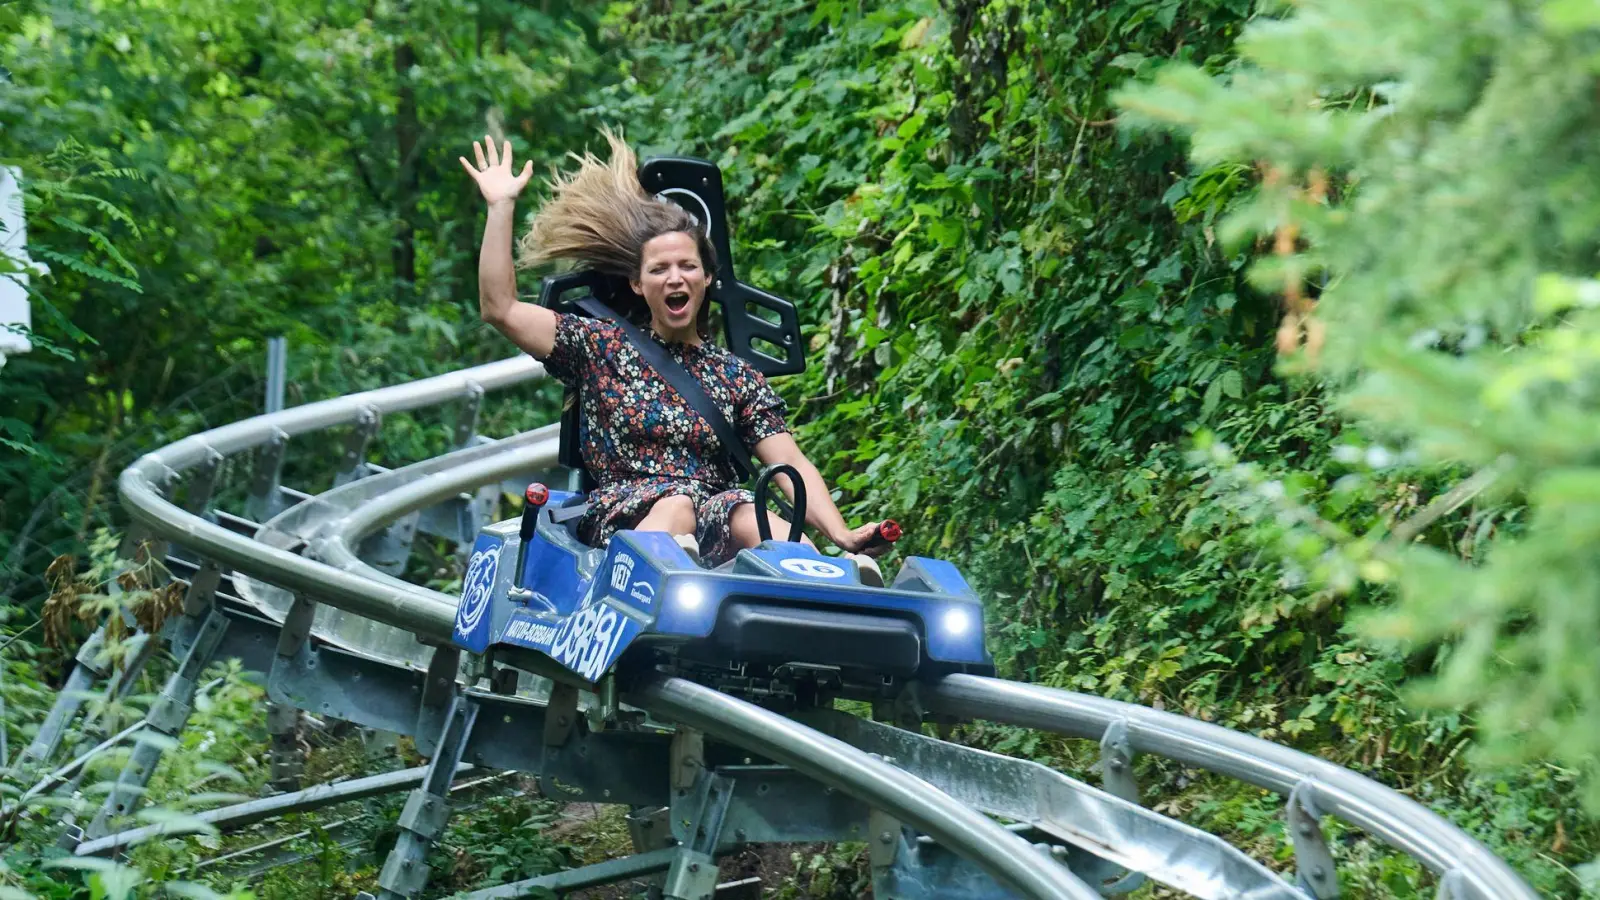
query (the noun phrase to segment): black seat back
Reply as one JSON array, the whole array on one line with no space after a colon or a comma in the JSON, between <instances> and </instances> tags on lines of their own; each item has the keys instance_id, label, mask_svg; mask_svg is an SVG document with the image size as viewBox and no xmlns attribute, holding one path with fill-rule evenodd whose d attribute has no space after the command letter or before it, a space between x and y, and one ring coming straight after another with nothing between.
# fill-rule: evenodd
<instances>
[{"instance_id":1,"label":"black seat back","mask_svg":"<svg viewBox=\"0 0 1600 900\"><path fill-rule=\"evenodd\" d=\"M720 168L708 161L685 157L656 157L640 165L639 177L646 190L683 206L707 226L719 262L706 298L720 308L726 347L769 377L804 372L805 360L796 310L792 302L738 281L735 272ZM633 295L627 283L590 269L544 278L538 303L548 308L580 314L575 302L590 295L616 308L627 305L621 302ZM576 396L568 389L561 421L558 463L580 474L577 489L587 492L596 485L583 463L579 446L579 409Z\"/></svg>"}]
</instances>

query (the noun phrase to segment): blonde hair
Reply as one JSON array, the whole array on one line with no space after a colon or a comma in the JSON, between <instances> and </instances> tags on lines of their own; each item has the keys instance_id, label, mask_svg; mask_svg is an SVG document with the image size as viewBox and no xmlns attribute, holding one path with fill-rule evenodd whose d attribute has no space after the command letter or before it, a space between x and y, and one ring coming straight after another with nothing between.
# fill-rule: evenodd
<instances>
[{"instance_id":1,"label":"blonde hair","mask_svg":"<svg viewBox=\"0 0 1600 900\"><path fill-rule=\"evenodd\" d=\"M547 182L551 192L550 200L536 213L529 231L519 240L517 266L522 269L554 261L577 263L628 282L639 277L644 243L658 236L681 231L695 237L704 269L715 271L714 250L704 231L706 226L677 204L651 196L640 183L635 155L620 135L603 128L602 133L611 148L610 162L603 162L591 153L569 155L579 163L575 172L554 174Z\"/></svg>"}]
</instances>

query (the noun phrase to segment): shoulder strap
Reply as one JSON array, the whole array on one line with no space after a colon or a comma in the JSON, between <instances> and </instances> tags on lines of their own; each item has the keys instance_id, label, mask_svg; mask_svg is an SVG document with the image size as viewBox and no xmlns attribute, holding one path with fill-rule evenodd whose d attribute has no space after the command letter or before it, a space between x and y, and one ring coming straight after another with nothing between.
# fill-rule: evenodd
<instances>
[{"instance_id":1,"label":"shoulder strap","mask_svg":"<svg viewBox=\"0 0 1600 900\"><path fill-rule=\"evenodd\" d=\"M600 301L592 297L585 297L574 304L589 314L617 325L647 363L656 370L711 427L730 456L740 481L748 481L758 470L742 440L737 436L728 420L695 379L657 343Z\"/></svg>"}]
</instances>

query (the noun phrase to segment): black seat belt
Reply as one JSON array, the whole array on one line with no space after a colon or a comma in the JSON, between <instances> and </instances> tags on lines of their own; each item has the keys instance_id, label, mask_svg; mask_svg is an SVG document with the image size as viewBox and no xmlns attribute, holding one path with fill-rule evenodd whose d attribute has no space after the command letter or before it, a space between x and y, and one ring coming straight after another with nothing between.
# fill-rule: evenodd
<instances>
[{"instance_id":1,"label":"black seat belt","mask_svg":"<svg viewBox=\"0 0 1600 900\"><path fill-rule=\"evenodd\" d=\"M576 306L594 316L617 325L643 358L711 427L730 457L741 483L747 482L759 471L750 454L726 418L696 380L655 341L597 299L586 297L576 302Z\"/></svg>"}]
</instances>

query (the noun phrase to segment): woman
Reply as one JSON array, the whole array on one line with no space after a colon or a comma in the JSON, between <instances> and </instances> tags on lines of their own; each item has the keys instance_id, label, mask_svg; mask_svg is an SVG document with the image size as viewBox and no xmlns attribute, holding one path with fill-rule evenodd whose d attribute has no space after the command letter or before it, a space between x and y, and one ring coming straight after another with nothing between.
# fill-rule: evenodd
<instances>
[{"instance_id":1,"label":"woman","mask_svg":"<svg viewBox=\"0 0 1600 900\"><path fill-rule=\"evenodd\" d=\"M801 474L808 500L806 519L859 564L864 583L883 583L873 556L882 546L865 549L879 522L850 529L832 501L826 484L787 431L784 404L753 365L708 341L705 293L715 270L714 250L701 225L683 208L649 196L638 182L635 157L625 143L608 132L612 155L608 164L586 153L575 172L551 181L552 198L535 216L514 268L511 250L515 200L531 177L531 161L514 173L509 142L498 152L492 139L474 143L476 165L460 158L489 206L479 268L481 317L544 365L550 374L578 391L581 407L580 443L584 462L598 483L578 530L585 541L597 546L620 528L669 532L692 555L715 567L760 541L752 493L742 489L710 426L641 359L614 325L517 301L514 269L556 260L579 263L627 281L648 312L648 332L701 384L757 458L767 465L788 464ZM780 517L767 513L775 535L789 528ZM793 497L787 477L779 483Z\"/></svg>"}]
</instances>

